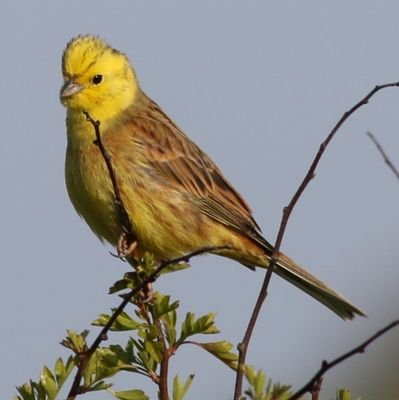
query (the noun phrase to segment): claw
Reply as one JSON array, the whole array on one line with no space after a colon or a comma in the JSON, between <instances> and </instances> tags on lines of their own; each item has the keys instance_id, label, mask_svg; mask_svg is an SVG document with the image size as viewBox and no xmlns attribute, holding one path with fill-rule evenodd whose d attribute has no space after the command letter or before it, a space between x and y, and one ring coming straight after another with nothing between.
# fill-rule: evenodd
<instances>
[{"instance_id":1,"label":"claw","mask_svg":"<svg viewBox=\"0 0 399 400\"><path fill-rule=\"evenodd\" d=\"M119 258L124 259L128 257L133 255L134 251L137 247L137 242L136 240L132 241L130 240L128 235L126 232L122 232L118 239L117 246L117 254Z\"/></svg>"}]
</instances>

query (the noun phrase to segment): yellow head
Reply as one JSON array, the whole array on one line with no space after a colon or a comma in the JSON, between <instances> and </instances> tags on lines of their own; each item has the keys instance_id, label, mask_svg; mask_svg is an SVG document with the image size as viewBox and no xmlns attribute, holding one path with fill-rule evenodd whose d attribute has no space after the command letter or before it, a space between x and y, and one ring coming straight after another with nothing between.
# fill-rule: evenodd
<instances>
[{"instance_id":1,"label":"yellow head","mask_svg":"<svg viewBox=\"0 0 399 400\"><path fill-rule=\"evenodd\" d=\"M71 113L78 112L88 111L93 118L106 122L116 116L122 111L132 104L139 90L139 86L132 68L126 55L114 49L97 36L86 35L73 38L67 45L62 57L62 70L64 81L60 94L61 101Z\"/></svg>"}]
</instances>

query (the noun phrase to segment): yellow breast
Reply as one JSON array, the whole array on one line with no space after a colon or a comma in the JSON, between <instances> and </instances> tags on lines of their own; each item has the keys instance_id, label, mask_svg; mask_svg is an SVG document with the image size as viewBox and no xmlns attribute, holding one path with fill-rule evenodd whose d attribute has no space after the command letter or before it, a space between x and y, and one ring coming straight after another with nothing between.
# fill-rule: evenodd
<instances>
[{"instance_id":1,"label":"yellow breast","mask_svg":"<svg viewBox=\"0 0 399 400\"><path fill-rule=\"evenodd\" d=\"M97 146L92 143L88 143L88 145L69 143L67 149L65 167L65 176L67 189L70 199L79 215L83 217L94 233L99 237L106 240L114 245L120 232L118 217L114 203L114 195L104 160Z\"/></svg>"}]
</instances>

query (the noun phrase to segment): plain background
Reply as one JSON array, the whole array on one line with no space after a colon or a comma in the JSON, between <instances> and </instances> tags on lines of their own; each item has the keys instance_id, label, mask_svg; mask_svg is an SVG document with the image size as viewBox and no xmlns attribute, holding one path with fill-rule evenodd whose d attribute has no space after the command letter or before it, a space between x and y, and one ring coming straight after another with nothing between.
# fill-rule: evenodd
<instances>
[{"instance_id":1,"label":"plain background","mask_svg":"<svg viewBox=\"0 0 399 400\"><path fill-rule=\"evenodd\" d=\"M119 303L117 296L107 296L107 288L123 274L127 266L112 258L71 208L64 185L65 111L57 99L61 85L60 58L67 41L79 33L96 33L127 54L133 62L144 90L214 159L252 207L256 218L268 240L274 242L283 208L291 198L322 141L340 116L377 84L399 80L398 1L248 1L120 1L113 4L107 1L32 2L3 0L0 17L1 144L0 149L1 290L0 295L0 397L9 399L15 392L14 387L32 378L37 379L44 363L52 367L56 357L69 354L58 344L67 329L92 329L89 322ZM307 296L274 276L269 296L259 319L247 362L264 369L270 378L299 387L318 369L322 360L338 356L399 316L398 213L399 184L365 133L371 130L399 165L399 89L388 89L375 96L372 101L349 119L329 148L314 178L292 215L282 249L366 311L369 317L345 322ZM163 278L156 287L182 301L180 316L189 310L200 314L215 311L221 336L236 344L241 338L265 273L259 270L254 273L229 260L209 256L193 260L191 269ZM346 387L367 399L399 399L399 330L388 333L366 351L329 372L323 384L322 399L333 399L337 387ZM186 399L228 399L232 397L234 376L220 362L196 348L185 347L171 361L171 376L197 374ZM133 376L117 380L116 390L142 388L155 399L155 385ZM103 400L112 396L95 394L85 398Z\"/></svg>"}]
</instances>

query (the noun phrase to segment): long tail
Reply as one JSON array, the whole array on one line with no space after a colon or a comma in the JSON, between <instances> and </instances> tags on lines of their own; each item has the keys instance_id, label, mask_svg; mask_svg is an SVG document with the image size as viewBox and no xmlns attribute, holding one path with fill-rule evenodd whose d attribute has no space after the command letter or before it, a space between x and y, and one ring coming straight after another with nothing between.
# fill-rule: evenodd
<instances>
[{"instance_id":1,"label":"long tail","mask_svg":"<svg viewBox=\"0 0 399 400\"><path fill-rule=\"evenodd\" d=\"M280 253L277 264L275 267L274 272L311 296L329 308L338 315L345 320L352 319L357 315L366 316L363 312L348 301L342 296L329 287L324 283L297 265L293 260L281 253Z\"/></svg>"}]
</instances>

